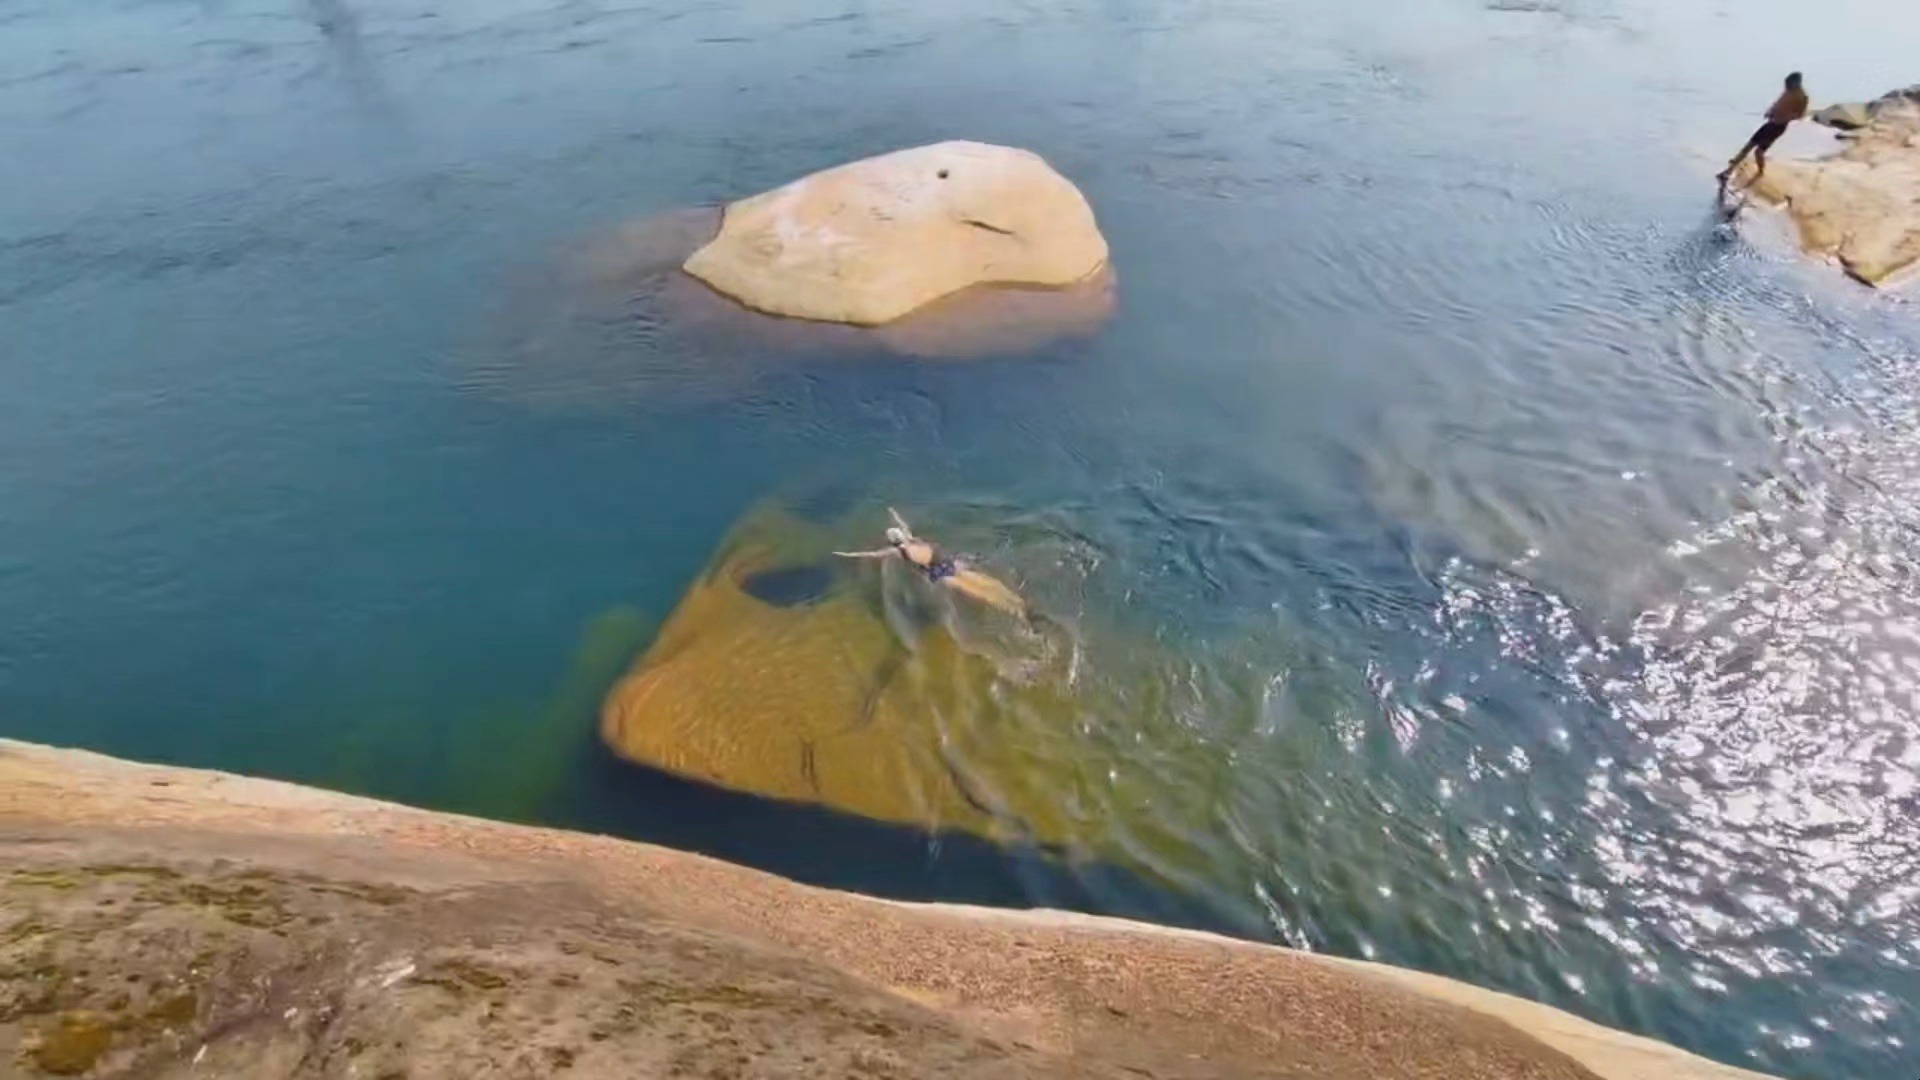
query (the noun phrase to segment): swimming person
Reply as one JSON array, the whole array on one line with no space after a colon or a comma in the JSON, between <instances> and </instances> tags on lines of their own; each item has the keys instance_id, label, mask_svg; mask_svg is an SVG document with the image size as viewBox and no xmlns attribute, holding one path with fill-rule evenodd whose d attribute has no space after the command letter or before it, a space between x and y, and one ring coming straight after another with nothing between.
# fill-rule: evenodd
<instances>
[{"instance_id":1,"label":"swimming person","mask_svg":"<svg viewBox=\"0 0 1920 1080\"><path fill-rule=\"evenodd\" d=\"M1802 73L1794 72L1786 76L1784 90L1767 110L1765 120L1724 170L1717 177L1722 187L1750 152L1754 155L1756 166L1756 179L1765 172L1765 153L1787 129L1789 123L1803 118L1808 111L1809 99L1802 87Z\"/></svg>"},{"instance_id":2,"label":"swimming person","mask_svg":"<svg viewBox=\"0 0 1920 1080\"><path fill-rule=\"evenodd\" d=\"M881 559L898 555L931 583L945 586L967 595L978 601L1021 618L1028 616L1025 603L1013 590L995 578L971 568L956 558L939 550L934 544L916 537L908 524L890 507L888 513L895 524L886 530L887 548L861 552L835 551L835 555L848 558Z\"/></svg>"}]
</instances>

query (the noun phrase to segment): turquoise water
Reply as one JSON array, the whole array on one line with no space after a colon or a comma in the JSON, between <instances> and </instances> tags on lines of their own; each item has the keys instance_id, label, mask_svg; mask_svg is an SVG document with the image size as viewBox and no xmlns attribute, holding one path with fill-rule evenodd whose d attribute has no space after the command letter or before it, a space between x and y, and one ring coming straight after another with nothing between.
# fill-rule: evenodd
<instances>
[{"instance_id":1,"label":"turquoise water","mask_svg":"<svg viewBox=\"0 0 1920 1080\"><path fill-rule=\"evenodd\" d=\"M1876 5L1414 2L949 4L356 0L0 2L0 614L0 734L269 774L462 810L594 828L711 851L805 879L892 893L1121 911L1416 966L1515 991L1724 1059L1799 1077L1890 1077L1920 1072L1920 328L1909 296L1871 296L1794 257L1777 223L1757 211L1719 224L1707 180L1790 66L1805 69L1816 104L1913 82L1920 20ZM591 737L595 707L739 515L769 499L831 511L890 500L978 546L1055 608L1157 640L1189 666L1177 714L1112 715L1108 734L1179 731L1179 753L1135 763L1148 796L1109 826L1128 863L1069 863L724 794L614 763ZM1121 308L1099 337L971 363L704 351L647 310L574 297L558 268L623 221L737 196L852 157L959 135L1035 148L1085 189L1113 246ZM1204 812L1155 822L1154 783L1173 795L1205 776ZM1035 569L1050 559L1075 567L1071 597Z\"/></svg>"}]
</instances>

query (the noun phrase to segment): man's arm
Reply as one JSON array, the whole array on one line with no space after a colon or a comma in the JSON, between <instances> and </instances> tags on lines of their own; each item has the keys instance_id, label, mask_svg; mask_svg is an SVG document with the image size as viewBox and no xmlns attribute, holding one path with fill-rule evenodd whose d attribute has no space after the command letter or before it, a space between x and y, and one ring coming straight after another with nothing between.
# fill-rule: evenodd
<instances>
[{"instance_id":1,"label":"man's arm","mask_svg":"<svg viewBox=\"0 0 1920 1080\"><path fill-rule=\"evenodd\" d=\"M892 548L855 552L843 551L834 551L833 554L839 557L861 559L885 558L895 553Z\"/></svg>"}]
</instances>

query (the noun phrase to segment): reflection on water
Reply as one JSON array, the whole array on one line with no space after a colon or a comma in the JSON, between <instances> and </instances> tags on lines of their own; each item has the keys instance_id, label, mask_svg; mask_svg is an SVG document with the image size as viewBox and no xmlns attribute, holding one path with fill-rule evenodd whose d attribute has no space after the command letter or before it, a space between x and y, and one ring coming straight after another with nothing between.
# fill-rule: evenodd
<instances>
[{"instance_id":1,"label":"reflection on water","mask_svg":"<svg viewBox=\"0 0 1920 1080\"><path fill-rule=\"evenodd\" d=\"M1789 42L1820 97L1865 97L1910 81L1920 42L1871 5L1563 2L903 4L355 0L0 0L0 115L17 168L0 173L0 731L110 751L295 777L435 805L598 828L704 849L809 879L911 896L1070 904L1209 926L1450 973L1793 1077L1906 1076L1920 1035L1919 750L1920 343L1909 298L1870 297L1795 259L1766 215L1716 216L1708 178L1778 79L1772 47L1726 51L1719 42ZM821 522L892 503L1023 590L1058 633L1058 652L955 683L967 660L912 652L943 618L899 575L869 580L893 618L868 625L942 726L984 748L951 759L983 802L1019 797L1072 844L1006 849L724 792L619 764L592 739L600 703L748 509L771 498ZM1034 147L1088 192L1120 278L1063 336L1031 335L978 356L755 331L674 302L664 274L722 201L854 157L956 136ZM803 567L746 581L742 601L789 613L832 599L838 586ZM1022 708L1022 677L1059 689L1071 706Z\"/></svg>"},{"instance_id":2,"label":"reflection on water","mask_svg":"<svg viewBox=\"0 0 1920 1080\"><path fill-rule=\"evenodd\" d=\"M1912 930L1920 907L1920 752L1914 723L1920 708L1920 443L1914 440L1914 352L1855 339L1867 364L1830 404L1835 417L1816 426L1786 415L1771 418L1782 430L1780 466L1746 490L1732 515L1673 541L1666 555L1684 572L1678 584L1610 635L1585 625L1575 608L1510 573L1479 579L1459 565L1449 568L1448 618L1456 627L1482 618L1505 656L1538 665L1543 682L1605 714L1615 744L1586 764L1580 816L1588 857L1568 889L1588 929L1614 945L1633 978L1689 986L1699 997L1743 997L1740 988L1805 980L1824 989L1794 1016L1764 1019L1755 1030L1783 1058L1843 1039L1877 1043L1899 1056L1908 1036L1892 1032L1920 984L1920 953ZM1566 856L1542 847L1525 857Z\"/></svg>"}]
</instances>

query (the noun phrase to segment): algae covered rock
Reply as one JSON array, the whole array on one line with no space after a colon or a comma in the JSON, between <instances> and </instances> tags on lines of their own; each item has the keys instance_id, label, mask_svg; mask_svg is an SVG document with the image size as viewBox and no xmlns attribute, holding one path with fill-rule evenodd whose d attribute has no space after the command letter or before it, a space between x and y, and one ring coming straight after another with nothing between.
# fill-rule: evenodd
<instances>
[{"instance_id":1,"label":"algae covered rock","mask_svg":"<svg viewBox=\"0 0 1920 1080\"><path fill-rule=\"evenodd\" d=\"M1872 103L1869 123L1855 132L1845 147L1835 155L1820 160L1770 159L1765 174L1753 181L1752 190L1766 201L1784 205L1796 224L1802 246L1809 252L1835 257L1853 277L1870 284L1883 284L1920 259L1920 95L1898 90Z\"/></svg>"},{"instance_id":2,"label":"algae covered rock","mask_svg":"<svg viewBox=\"0 0 1920 1080\"><path fill-rule=\"evenodd\" d=\"M758 795L822 804L883 821L1004 836L1061 837L1057 812L1043 791L1050 777L1000 766L1035 747L1008 738L1010 718L993 699L1005 694L1039 714L1070 721L1071 704L1055 681L1030 670L1012 675L1007 654L968 648L952 625L897 606L891 610L881 588L891 570L833 559L827 532L777 511L763 511L742 522L670 616L653 645L614 688L602 709L602 737L617 754L635 762ZM903 602L942 602L922 581L901 573L900 588L928 590ZM889 620L924 621L904 637Z\"/></svg>"},{"instance_id":3,"label":"algae covered rock","mask_svg":"<svg viewBox=\"0 0 1920 1080\"><path fill-rule=\"evenodd\" d=\"M1107 263L1108 248L1084 196L1040 157L1027 151L974 142L952 141L890 153L831 168L727 207L718 235L686 260L685 271L756 311L797 318L875 326L894 321L938 299L980 285L1065 287L1092 277Z\"/></svg>"}]
</instances>

